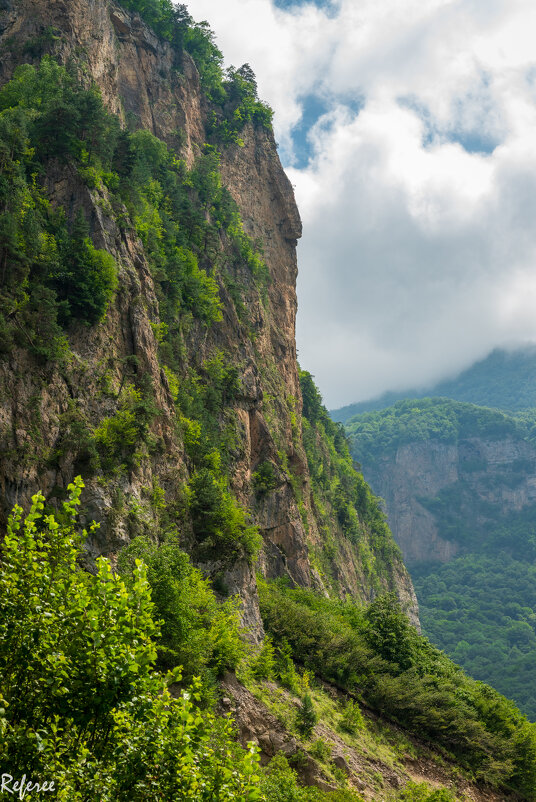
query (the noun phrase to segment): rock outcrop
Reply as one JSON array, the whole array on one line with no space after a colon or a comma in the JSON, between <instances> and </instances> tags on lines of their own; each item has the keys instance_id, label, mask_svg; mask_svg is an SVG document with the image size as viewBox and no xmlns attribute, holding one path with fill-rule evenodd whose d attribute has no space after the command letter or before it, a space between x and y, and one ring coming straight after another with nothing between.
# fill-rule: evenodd
<instances>
[{"instance_id":1,"label":"rock outcrop","mask_svg":"<svg viewBox=\"0 0 536 802\"><path fill-rule=\"evenodd\" d=\"M81 208L90 223L92 243L112 254L119 268L119 290L105 320L94 327L75 327L69 332L70 358L63 364L41 364L20 346L0 361L0 517L2 525L13 503L26 504L39 487L53 503L80 469L80 444L73 421L82 418L91 430L117 410L117 400L132 370L149 377L158 413L150 425L154 447L135 466L106 482L97 476L86 479L84 506L101 527L89 543L92 552L112 555L135 534L158 531L160 512L150 504L151 487L162 487L169 509L179 509L190 470L178 428L171 390L158 353L159 308L155 284L142 243L133 230L120 227L112 212L105 187L92 189L66 164L51 164L45 179L48 198L55 206L63 206L70 221ZM229 406L238 440L229 472L231 491L249 509L265 540L258 565L266 576L286 575L296 584L325 590L323 581L310 556L321 541L316 511L311 499L309 474L299 428L301 401L295 345L296 293L296 243L302 229L290 182L281 168L272 132L249 123L241 135L244 145L230 144L221 148L221 176L239 208L246 234L262 243L269 279L264 302L249 274L230 264L224 269L240 288L251 331L240 322L228 285L220 283L224 320L209 327L194 323L185 337L184 360L201 364L218 350L240 374L240 390ZM109 110L132 129L144 127L176 151L191 168L207 140L207 121L210 110L193 58L160 39L139 17L106 0L24 0L0 4L0 83L6 83L20 63L36 63L47 52L62 64L77 64L86 84L96 83ZM373 586L365 576L356 550L341 538L334 557L340 593L367 601L382 587L395 588L416 622L416 601L409 578L400 560ZM223 568L222 585L242 598L244 619L255 639L262 635L253 567L244 561ZM280 467L278 485L264 496L255 495L251 477L265 461ZM299 508L296 483L299 487L304 510ZM205 567L217 574L217 564Z\"/></svg>"},{"instance_id":2,"label":"rock outcrop","mask_svg":"<svg viewBox=\"0 0 536 802\"><path fill-rule=\"evenodd\" d=\"M465 548L485 540L487 532L505 522L512 523L512 515L534 511L536 503L536 447L521 437L506 436L501 438L465 437L456 443L441 442L433 439L408 443L399 446L394 454L385 454L372 463L363 462L364 472L374 491L385 500L390 527L408 565L431 562L448 562Z\"/></svg>"}]
</instances>

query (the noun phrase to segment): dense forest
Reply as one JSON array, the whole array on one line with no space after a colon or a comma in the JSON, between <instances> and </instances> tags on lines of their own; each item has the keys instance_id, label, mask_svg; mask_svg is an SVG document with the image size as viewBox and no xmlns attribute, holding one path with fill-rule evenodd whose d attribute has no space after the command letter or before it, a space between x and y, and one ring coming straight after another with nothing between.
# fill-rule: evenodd
<instances>
[{"instance_id":1,"label":"dense forest","mask_svg":"<svg viewBox=\"0 0 536 802\"><path fill-rule=\"evenodd\" d=\"M410 398L443 397L458 401L494 408L509 412L528 410L536 406L536 351L532 345L512 351L495 350L484 359L475 363L453 379L444 380L428 388L415 388L402 392L387 392L378 398L347 405L330 413L335 421L346 423L352 416L368 412L377 411L393 406L396 402Z\"/></svg>"},{"instance_id":2,"label":"dense forest","mask_svg":"<svg viewBox=\"0 0 536 802\"><path fill-rule=\"evenodd\" d=\"M387 409L363 414L349 420L345 427L352 441L356 459L371 462L386 454L395 453L400 446L408 443L433 441L452 443L471 437L501 438L511 436L533 441L536 437L535 419L530 410L517 417L495 410L466 403L455 402L445 398L403 399Z\"/></svg>"},{"instance_id":3,"label":"dense forest","mask_svg":"<svg viewBox=\"0 0 536 802\"><path fill-rule=\"evenodd\" d=\"M418 569L412 572L419 601L422 626L427 636L472 676L489 683L500 691L516 701L531 720L536 720L536 699L533 680L536 668L536 568L533 557L530 562L515 559L503 552L492 556L474 553L420 573Z\"/></svg>"},{"instance_id":4,"label":"dense forest","mask_svg":"<svg viewBox=\"0 0 536 802\"><path fill-rule=\"evenodd\" d=\"M378 472L389 473L392 465L405 447L424 449L431 459L445 459L445 472L454 471L449 480L443 478L439 467L434 481L443 482L439 490L415 496L417 504L432 516L434 531L447 542L454 543L459 556L446 563L413 562L410 567L419 601L423 632L472 676L489 683L516 701L531 719L536 719L536 709L532 679L536 662L536 599L533 592L536 551L536 508L528 491L536 466L534 450L534 411L530 410L514 415L491 409L444 399L399 400L393 407L356 416L346 424L352 441L352 455L362 463L368 478ZM456 447L456 458L437 457L437 446ZM497 451L497 444L504 444L504 450Z\"/></svg>"}]
</instances>

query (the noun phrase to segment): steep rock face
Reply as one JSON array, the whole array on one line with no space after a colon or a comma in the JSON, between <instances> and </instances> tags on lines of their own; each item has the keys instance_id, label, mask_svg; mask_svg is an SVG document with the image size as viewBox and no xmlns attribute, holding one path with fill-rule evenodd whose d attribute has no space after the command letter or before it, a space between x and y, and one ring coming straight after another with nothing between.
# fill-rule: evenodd
<instances>
[{"instance_id":1,"label":"steep rock face","mask_svg":"<svg viewBox=\"0 0 536 802\"><path fill-rule=\"evenodd\" d=\"M196 146L205 140L200 106L202 102L197 71L189 56L184 53L180 75L172 71L177 66L171 46L159 39L137 15L130 15L118 6L99 0L22 0L7 4L0 21L3 45L0 78L3 83L10 78L15 67L22 62L37 62L42 52L52 50L65 62L82 57L90 78L98 85L110 110L169 142L180 128L187 137L184 153L193 161ZM50 37L41 48L37 40L48 33Z\"/></svg>"},{"instance_id":2,"label":"steep rock face","mask_svg":"<svg viewBox=\"0 0 536 802\"><path fill-rule=\"evenodd\" d=\"M70 355L64 364L40 363L20 346L0 362L0 479L2 524L13 503L26 504L39 487L53 500L81 468L80 441L74 422L83 419L91 430L117 411L121 392L133 373L150 378L157 414L149 426L153 444L128 470L106 481L99 477L87 477L84 505L101 526L90 542L92 553L113 554L135 534L158 532L161 512L151 501L151 488L162 487L169 508L189 534L184 515L184 488L191 471L181 437L169 382L160 360L156 334L160 322L157 292L144 247L133 229L117 224L105 186L91 189L69 165L51 163L44 182L50 202L65 209L70 222L81 208L88 220L94 245L113 254L119 269L119 289L104 321L94 327L74 326L69 332ZM228 275L240 288L250 328L241 321L227 284L219 281L224 320L208 327L196 321L185 334L183 362L201 364L219 351L240 373L240 387L228 410L234 420L237 442L228 476L236 499L249 507L265 541L258 565L267 576L287 575L295 583L324 590L323 580L311 561L311 550L321 542L300 429L301 399L294 338L296 309L296 241L302 230L290 183L281 167L272 133L249 124L242 134L245 146L229 145L222 148L221 175L239 207L246 234L261 241L270 279L264 300L244 267L227 265ZM208 107L194 62L186 52L177 53L136 16L105 0L23 0L0 5L0 83L8 81L18 63L36 63L46 51L63 64L76 63L87 83L96 82L108 107L130 128L146 128L177 151L191 168L207 138ZM244 561L223 568L223 585L243 599L243 616L254 637L262 635L253 567ZM355 549L343 539L335 556L340 592L366 601L379 591L368 582ZM416 601L408 575L399 561L379 583L396 589L416 621ZM264 496L254 493L252 478L260 463L277 465L277 486ZM299 510L296 485L300 488L304 510ZM216 575L217 563L205 567Z\"/></svg>"},{"instance_id":3,"label":"steep rock face","mask_svg":"<svg viewBox=\"0 0 536 802\"><path fill-rule=\"evenodd\" d=\"M530 511L536 503L536 447L521 438L507 437L500 439L467 437L454 444L431 440L403 444L392 454L384 455L375 464L363 463L365 475L376 493L385 500L390 526L408 564L437 561L448 562L466 545L480 537L485 539L486 532L513 514ZM443 505L449 505L452 521L449 538L444 524ZM461 531L458 524L465 522L466 531ZM437 505L443 498L442 511Z\"/></svg>"}]
</instances>

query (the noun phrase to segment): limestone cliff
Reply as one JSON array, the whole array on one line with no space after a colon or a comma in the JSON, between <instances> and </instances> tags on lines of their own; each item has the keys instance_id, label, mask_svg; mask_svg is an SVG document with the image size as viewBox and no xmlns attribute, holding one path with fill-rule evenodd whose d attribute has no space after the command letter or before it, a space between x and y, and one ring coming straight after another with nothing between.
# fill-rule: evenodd
<instances>
[{"instance_id":1,"label":"limestone cliff","mask_svg":"<svg viewBox=\"0 0 536 802\"><path fill-rule=\"evenodd\" d=\"M20 341L0 358L0 461L1 523L14 503L26 504L39 487L52 504L76 473L83 473L86 485L84 506L101 527L89 543L93 553L112 554L140 531L156 536L164 518L180 529L186 545L193 539L185 488L195 468L185 443L186 412L177 405L173 381L161 353L163 294L146 248L124 207L119 207L106 183L87 180L85 173L60 159L50 159L42 179L44 192L54 208L63 208L70 226L81 209L89 224L92 244L114 256L119 272L119 287L103 321L93 326L73 324L68 329L68 355L60 361L41 359ZM177 319L175 349L178 381L210 388L210 370L233 368L238 380L228 398L223 391L217 415L221 432L228 434L226 474L234 497L249 510L264 539L258 565L266 576L287 575L293 583L367 600L382 589L395 589L416 620L416 603L411 583L399 557L374 571L375 545L366 521L361 521L358 536L369 557L368 568L328 507L335 542L323 567L312 556L324 548L326 524L314 503L301 426L302 401L294 340L296 309L296 242L301 234L301 224L290 184L280 164L271 130L249 121L236 142L219 143L221 180L236 202L248 241L259 242L268 276L263 286L244 262L233 255L229 237L221 230L207 252L198 252L201 267L216 279L222 318L207 324L193 314ZM0 4L0 82L5 85L20 63L38 64L45 53L75 72L86 87L96 84L108 109L130 130L146 129L168 145L192 171L210 140L214 108L200 84L199 72L188 52L160 39L139 17L106 0L3 0ZM130 464L105 476L87 468L94 432L123 411L125 387L150 387L152 411L144 440ZM256 638L263 632L256 599L254 567L244 557L230 561L217 554L202 563L225 591L242 595L244 618ZM257 477L262 465L272 472L270 486L259 492ZM207 221L211 213L207 206L201 213Z\"/></svg>"},{"instance_id":2,"label":"limestone cliff","mask_svg":"<svg viewBox=\"0 0 536 802\"><path fill-rule=\"evenodd\" d=\"M447 562L460 553L498 544L507 549L513 545L513 532L520 523L526 528L534 520L536 505L536 448L532 440L531 424L502 413L443 399L425 399L418 401L407 401L381 412L355 418L351 427L354 456L362 462L364 474L376 493L384 499L390 526L408 564ZM378 445L372 448L366 443L365 427L371 415L379 422Z\"/></svg>"}]
</instances>

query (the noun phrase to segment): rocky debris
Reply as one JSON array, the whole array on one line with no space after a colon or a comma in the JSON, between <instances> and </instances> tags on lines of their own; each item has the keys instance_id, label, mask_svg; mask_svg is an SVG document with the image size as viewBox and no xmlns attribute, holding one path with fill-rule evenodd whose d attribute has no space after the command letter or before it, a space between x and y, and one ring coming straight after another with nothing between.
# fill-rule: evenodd
<instances>
[{"instance_id":1,"label":"rocky debris","mask_svg":"<svg viewBox=\"0 0 536 802\"><path fill-rule=\"evenodd\" d=\"M306 785L315 786L325 790L336 790L323 774L318 764L300 745L296 738L288 733L276 717L239 682L234 674L226 674L221 684L224 695L220 703L222 712L230 714L237 724L239 739L243 745L253 742L259 746L261 764L266 765L273 756L279 753L284 755L298 772L302 782Z\"/></svg>"},{"instance_id":2,"label":"rocky debris","mask_svg":"<svg viewBox=\"0 0 536 802\"><path fill-rule=\"evenodd\" d=\"M455 766L451 766L443 760L441 764L437 762L437 755L424 743L393 725L394 734L400 730L420 754L418 759L408 755L401 755L392 766L370 753L370 739L364 739L361 746L358 733L355 742L360 745L359 750L348 745L341 735L321 721L314 727L313 739L322 741L330 749L330 760L333 766L346 775L349 785L357 790L367 802L378 802L383 792L390 798L392 793L404 787L409 780L439 788L450 788L458 797L476 802L514 802L517 797L496 792L484 787L477 787L461 777ZM328 791L334 789L318 763L303 746L265 706L240 684L234 674L227 674L221 683L222 697L220 704L221 712L230 716L236 721L240 742L244 745L252 741L260 747L261 764L266 765L277 752L284 754L298 773L302 783ZM291 694L266 680L265 686L268 691L276 690L285 696L289 705L293 704ZM323 689L334 698L342 698L341 692L326 683L322 683ZM369 711L363 711L372 724L378 717ZM383 791L377 791L380 777Z\"/></svg>"}]
</instances>

